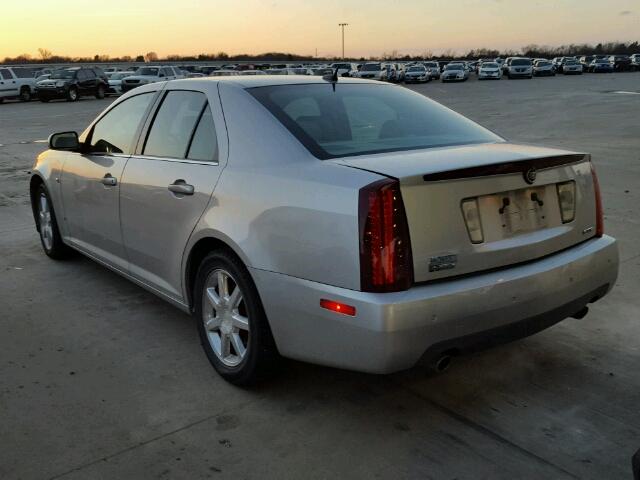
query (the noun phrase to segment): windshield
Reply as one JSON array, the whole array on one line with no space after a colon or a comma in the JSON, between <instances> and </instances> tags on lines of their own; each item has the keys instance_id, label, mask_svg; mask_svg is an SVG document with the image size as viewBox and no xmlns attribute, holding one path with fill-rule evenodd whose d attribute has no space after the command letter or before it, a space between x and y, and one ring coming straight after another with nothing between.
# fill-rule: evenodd
<instances>
[{"instance_id":1,"label":"windshield","mask_svg":"<svg viewBox=\"0 0 640 480\"><path fill-rule=\"evenodd\" d=\"M463 65L461 64L449 64L445 66L445 70L461 70L463 69Z\"/></svg>"},{"instance_id":2,"label":"windshield","mask_svg":"<svg viewBox=\"0 0 640 480\"><path fill-rule=\"evenodd\" d=\"M339 84L335 87L324 84L297 85L258 87L247 90L267 109L315 156L322 159L385 152L399 151L461 144L501 142L501 138L462 116L423 96L407 89L388 85Z\"/></svg>"},{"instance_id":3,"label":"windshield","mask_svg":"<svg viewBox=\"0 0 640 480\"><path fill-rule=\"evenodd\" d=\"M437 63L433 62L426 62L428 63L424 63L424 66L428 68L437 68L439 67Z\"/></svg>"},{"instance_id":4,"label":"windshield","mask_svg":"<svg viewBox=\"0 0 640 480\"><path fill-rule=\"evenodd\" d=\"M51 73L50 79L69 79L74 78L75 71L65 70L56 70Z\"/></svg>"},{"instance_id":5,"label":"windshield","mask_svg":"<svg viewBox=\"0 0 640 480\"><path fill-rule=\"evenodd\" d=\"M511 61L511 65L516 66L527 66L531 65L531 60L527 59L515 59Z\"/></svg>"},{"instance_id":6,"label":"windshield","mask_svg":"<svg viewBox=\"0 0 640 480\"><path fill-rule=\"evenodd\" d=\"M426 69L423 67L413 66L415 67L411 67L406 71L409 72L425 72Z\"/></svg>"},{"instance_id":7,"label":"windshield","mask_svg":"<svg viewBox=\"0 0 640 480\"><path fill-rule=\"evenodd\" d=\"M381 70L381 65L379 64L366 64L362 67L361 71L377 71Z\"/></svg>"},{"instance_id":8,"label":"windshield","mask_svg":"<svg viewBox=\"0 0 640 480\"><path fill-rule=\"evenodd\" d=\"M537 67L546 67L551 65L551 63L547 61L538 61L536 64Z\"/></svg>"},{"instance_id":9,"label":"windshield","mask_svg":"<svg viewBox=\"0 0 640 480\"><path fill-rule=\"evenodd\" d=\"M565 63L565 65L574 65L578 63L576 60L566 60Z\"/></svg>"},{"instance_id":10,"label":"windshield","mask_svg":"<svg viewBox=\"0 0 640 480\"><path fill-rule=\"evenodd\" d=\"M136 75L149 76L158 76L159 69L158 68L148 67L143 67L139 69L138 69L136 73Z\"/></svg>"},{"instance_id":11,"label":"windshield","mask_svg":"<svg viewBox=\"0 0 640 480\"><path fill-rule=\"evenodd\" d=\"M491 69L497 68L499 67L497 63L489 62L481 64L481 68L493 68Z\"/></svg>"}]
</instances>

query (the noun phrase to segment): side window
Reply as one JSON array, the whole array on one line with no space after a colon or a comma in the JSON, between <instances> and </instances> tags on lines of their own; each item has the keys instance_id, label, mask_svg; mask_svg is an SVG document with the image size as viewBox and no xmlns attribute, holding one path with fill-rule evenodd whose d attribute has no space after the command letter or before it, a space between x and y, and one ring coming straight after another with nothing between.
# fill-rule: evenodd
<instances>
[{"instance_id":1,"label":"side window","mask_svg":"<svg viewBox=\"0 0 640 480\"><path fill-rule=\"evenodd\" d=\"M96 78L96 76L93 70L88 69L83 71L84 73L85 79L92 79Z\"/></svg>"},{"instance_id":2,"label":"side window","mask_svg":"<svg viewBox=\"0 0 640 480\"><path fill-rule=\"evenodd\" d=\"M212 114L209 106L207 105L201 117L193 137L188 153L187 158L193 160L206 161L210 161L214 162L218 161L218 147L216 133Z\"/></svg>"},{"instance_id":3,"label":"side window","mask_svg":"<svg viewBox=\"0 0 640 480\"><path fill-rule=\"evenodd\" d=\"M151 92L131 97L117 105L94 125L88 150L92 153L127 154L131 154L133 149L133 145L138 128L148 107L154 96L155 95Z\"/></svg>"},{"instance_id":4,"label":"side window","mask_svg":"<svg viewBox=\"0 0 640 480\"><path fill-rule=\"evenodd\" d=\"M156 114L144 148L144 155L184 159L197 122L206 103L206 97L203 93L188 91L169 91L166 95Z\"/></svg>"},{"instance_id":5,"label":"side window","mask_svg":"<svg viewBox=\"0 0 640 480\"><path fill-rule=\"evenodd\" d=\"M178 68L173 67L172 69L173 71L173 75L176 76L180 76L181 74Z\"/></svg>"},{"instance_id":6,"label":"side window","mask_svg":"<svg viewBox=\"0 0 640 480\"><path fill-rule=\"evenodd\" d=\"M173 76L173 71L169 68L163 68L162 71L165 75L166 76Z\"/></svg>"},{"instance_id":7,"label":"side window","mask_svg":"<svg viewBox=\"0 0 640 480\"><path fill-rule=\"evenodd\" d=\"M85 70L79 70L76 72L76 76L77 80L82 81L86 80Z\"/></svg>"},{"instance_id":8,"label":"side window","mask_svg":"<svg viewBox=\"0 0 640 480\"><path fill-rule=\"evenodd\" d=\"M12 78L12 76L8 69L0 69L0 75L2 80L11 80Z\"/></svg>"}]
</instances>

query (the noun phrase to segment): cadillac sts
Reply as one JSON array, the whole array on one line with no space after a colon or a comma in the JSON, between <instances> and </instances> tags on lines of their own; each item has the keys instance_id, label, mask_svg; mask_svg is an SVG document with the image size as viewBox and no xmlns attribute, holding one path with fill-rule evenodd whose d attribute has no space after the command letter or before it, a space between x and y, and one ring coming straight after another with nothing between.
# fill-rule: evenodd
<instances>
[{"instance_id":1,"label":"cadillac sts","mask_svg":"<svg viewBox=\"0 0 640 480\"><path fill-rule=\"evenodd\" d=\"M530 335L569 317L584 317L590 303L602 298L613 286L619 269L616 241L604 233L602 204L598 180L589 155L510 142L437 103L400 86L349 78L247 76L179 80L143 85L118 98L81 133L64 132L51 135L48 150L37 157L29 185L33 212L44 252L53 259L63 259L74 249L165 299L194 317L205 353L215 369L229 382L247 385L273 369L279 356L364 372L391 373L425 361L443 369L451 355Z\"/></svg>"}]
</instances>

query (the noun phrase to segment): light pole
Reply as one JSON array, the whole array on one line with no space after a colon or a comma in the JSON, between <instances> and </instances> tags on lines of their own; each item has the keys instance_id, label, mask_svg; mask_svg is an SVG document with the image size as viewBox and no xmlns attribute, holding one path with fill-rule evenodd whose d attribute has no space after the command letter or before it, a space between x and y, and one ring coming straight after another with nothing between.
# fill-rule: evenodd
<instances>
[{"instance_id":1,"label":"light pole","mask_svg":"<svg viewBox=\"0 0 640 480\"><path fill-rule=\"evenodd\" d=\"M344 40L344 30L345 26L348 26L348 23L339 23L338 25L341 27L342 31L342 57L343 61L345 59Z\"/></svg>"}]
</instances>

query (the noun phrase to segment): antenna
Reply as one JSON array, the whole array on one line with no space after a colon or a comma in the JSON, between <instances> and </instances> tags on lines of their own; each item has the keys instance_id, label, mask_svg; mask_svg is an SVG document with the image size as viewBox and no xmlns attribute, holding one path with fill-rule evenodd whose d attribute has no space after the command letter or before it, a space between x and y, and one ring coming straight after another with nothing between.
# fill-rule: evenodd
<instances>
[{"instance_id":1,"label":"antenna","mask_svg":"<svg viewBox=\"0 0 640 480\"><path fill-rule=\"evenodd\" d=\"M326 74L322 76L322 79L331 83L333 87L334 92L335 90L335 85L337 84L339 76L338 77L339 66L337 66L334 71L330 74Z\"/></svg>"}]
</instances>

